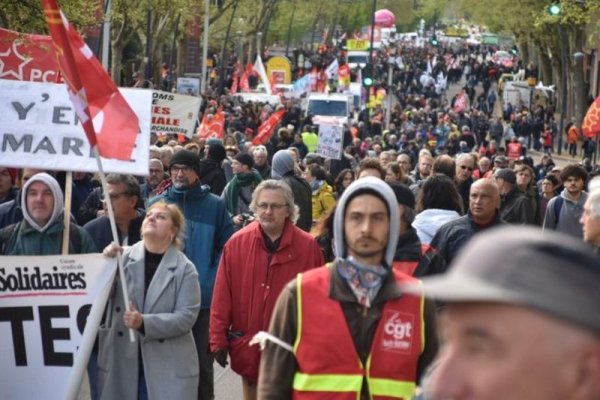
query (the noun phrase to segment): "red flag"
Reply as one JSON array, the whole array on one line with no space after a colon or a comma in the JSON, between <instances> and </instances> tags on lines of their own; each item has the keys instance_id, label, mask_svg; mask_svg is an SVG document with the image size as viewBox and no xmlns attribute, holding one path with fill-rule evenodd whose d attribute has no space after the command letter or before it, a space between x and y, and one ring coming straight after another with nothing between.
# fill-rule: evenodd
<instances>
[{"instance_id":1,"label":"red flag","mask_svg":"<svg viewBox=\"0 0 600 400\"><path fill-rule=\"evenodd\" d=\"M457 97L455 100L454 105L454 110L455 112L459 112L464 111L466 107L466 102L465 93L466 92L462 91L461 92Z\"/></svg>"},{"instance_id":2,"label":"red flag","mask_svg":"<svg viewBox=\"0 0 600 400\"><path fill-rule=\"evenodd\" d=\"M596 134L600 133L600 96L598 96L591 105L586 114L582 124L582 129L584 136L591 138L595 137Z\"/></svg>"},{"instance_id":3,"label":"red flag","mask_svg":"<svg viewBox=\"0 0 600 400\"><path fill-rule=\"evenodd\" d=\"M58 7L55 0L42 0L46 19L52 38L56 57L64 80L67 84L70 99L81 122L87 137L92 147L97 146L98 153L103 157L124 160L130 160L139 129L139 123L138 118L101 65L73 27L69 23ZM96 126L92 123L95 118Z\"/></svg>"},{"instance_id":4,"label":"red flag","mask_svg":"<svg viewBox=\"0 0 600 400\"><path fill-rule=\"evenodd\" d=\"M24 34L0 28L0 78L7 79L24 81L51 82L61 82L59 74L59 67L55 57L52 53L52 40L50 36L31 34Z\"/></svg>"},{"instance_id":5,"label":"red flag","mask_svg":"<svg viewBox=\"0 0 600 400\"><path fill-rule=\"evenodd\" d=\"M223 113L221 107L214 115L211 120L208 118L208 114L204 116L201 124L198 129L197 133L199 137L204 139L215 138L223 139L224 135L224 118Z\"/></svg>"},{"instance_id":6,"label":"red flag","mask_svg":"<svg viewBox=\"0 0 600 400\"><path fill-rule=\"evenodd\" d=\"M285 108L274 113L266 120L259 126L258 133L252 141L252 145L265 144L269 140L272 135L274 128L279 124L283 117L285 113Z\"/></svg>"},{"instance_id":7,"label":"red flag","mask_svg":"<svg viewBox=\"0 0 600 400\"><path fill-rule=\"evenodd\" d=\"M252 64L247 64L243 73L240 79L239 86L242 92L248 92L250 89L248 80L250 76L254 74L254 68Z\"/></svg>"}]
</instances>

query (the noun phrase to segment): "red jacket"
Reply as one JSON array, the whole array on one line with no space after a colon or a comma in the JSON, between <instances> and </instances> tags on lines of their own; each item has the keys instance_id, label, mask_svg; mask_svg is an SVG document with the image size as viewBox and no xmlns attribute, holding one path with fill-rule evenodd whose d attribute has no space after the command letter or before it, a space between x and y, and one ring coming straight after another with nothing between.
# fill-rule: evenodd
<instances>
[{"instance_id":1,"label":"red jacket","mask_svg":"<svg viewBox=\"0 0 600 400\"><path fill-rule=\"evenodd\" d=\"M276 300L286 284L302 272L324 264L322 253L314 238L288 221L285 226L278 249L270 256L258 222L253 222L232 236L224 247L217 273L211 309L209 336L211 351L224 348L229 348L232 370L253 382L257 380L260 357L258 346L248 346L248 343L259 330L267 331ZM228 340L229 332L233 340Z\"/></svg>"}]
</instances>

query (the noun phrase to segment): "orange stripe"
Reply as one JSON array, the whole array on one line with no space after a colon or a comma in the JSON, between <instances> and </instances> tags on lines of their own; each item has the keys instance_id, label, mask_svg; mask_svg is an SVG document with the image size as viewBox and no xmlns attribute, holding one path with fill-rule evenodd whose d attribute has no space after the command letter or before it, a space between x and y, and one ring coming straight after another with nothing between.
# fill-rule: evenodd
<instances>
[{"instance_id":1,"label":"orange stripe","mask_svg":"<svg viewBox=\"0 0 600 400\"><path fill-rule=\"evenodd\" d=\"M58 19L54 18L46 17L46 20L48 24L52 24L61 25L63 24L62 19Z\"/></svg>"}]
</instances>

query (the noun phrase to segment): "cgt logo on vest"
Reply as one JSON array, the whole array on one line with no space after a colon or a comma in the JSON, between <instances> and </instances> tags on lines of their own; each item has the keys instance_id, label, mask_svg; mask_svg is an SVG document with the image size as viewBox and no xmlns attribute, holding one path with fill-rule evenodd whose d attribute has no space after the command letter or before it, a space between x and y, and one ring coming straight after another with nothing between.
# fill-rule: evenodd
<instances>
[{"instance_id":1,"label":"cgt logo on vest","mask_svg":"<svg viewBox=\"0 0 600 400\"><path fill-rule=\"evenodd\" d=\"M414 316L411 314L396 312L389 310L384 314L382 320L384 324L383 328L381 345L383 351L389 351L403 353L409 353L412 346L413 328Z\"/></svg>"}]
</instances>

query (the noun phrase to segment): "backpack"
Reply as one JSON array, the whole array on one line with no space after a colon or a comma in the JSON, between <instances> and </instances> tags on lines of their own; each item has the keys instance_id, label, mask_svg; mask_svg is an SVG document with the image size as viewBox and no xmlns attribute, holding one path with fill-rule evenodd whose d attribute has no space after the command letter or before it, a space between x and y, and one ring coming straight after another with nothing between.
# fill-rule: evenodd
<instances>
[{"instance_id":1,"label":"backpack","mask_svg":"<svg viewBox=\"0 0 600 400\"><path fill-rule=\"evenodd\" d=\"M17 229L20 223L15 223L0 229L0 254L5 255L7 254L7 250L10 248L9 244L13 243L15 239L13 235ZM82 243L80 230L75 226L71 226L71 228L69 231L69 241L73 246L75 254L81 253Z\"/></svg>"},{"instance_id":2,"label":"backpack","mask_svg":"<svg viewBox=\"0 0 600 400\"><path fill-rule=\"evenodd\" d=\"M564 198L559 195L560 196L557 196L556 200L553 206L555 218L555 228L557 227L559 220L560 211L561 211L564 201Z\"/></svg>"}]
</instances>

